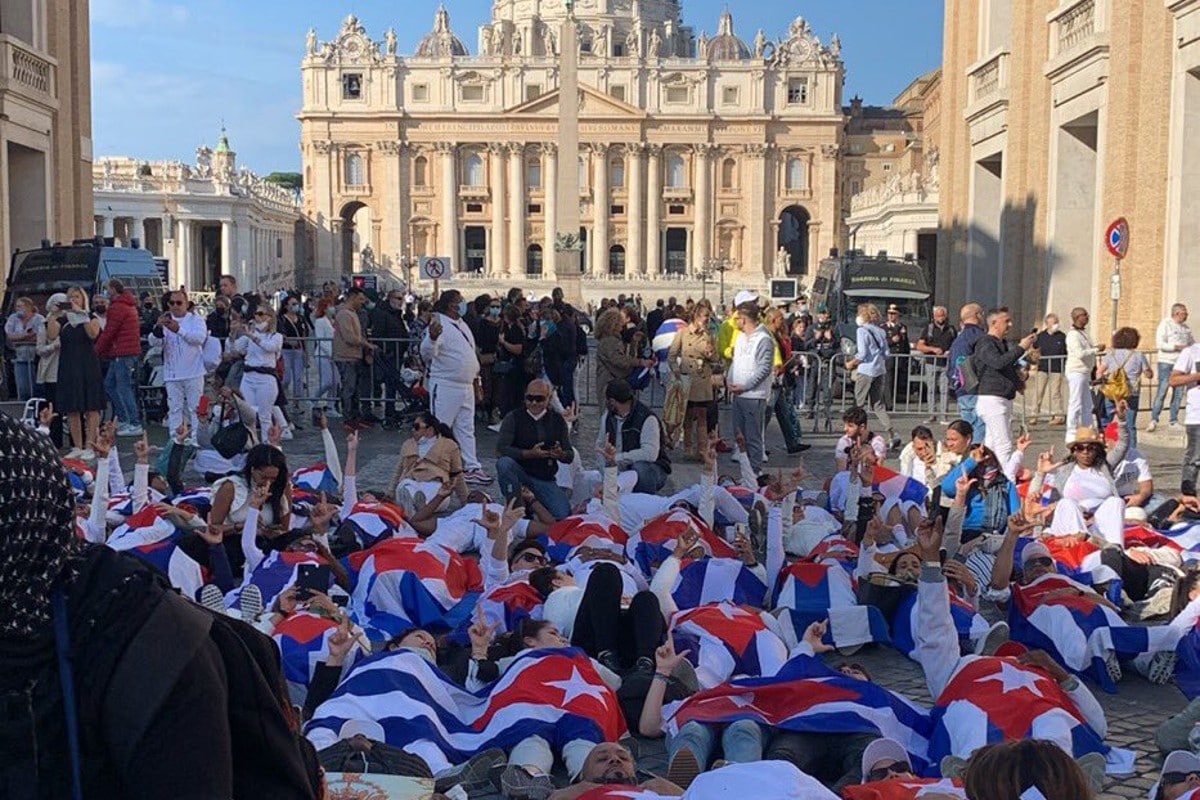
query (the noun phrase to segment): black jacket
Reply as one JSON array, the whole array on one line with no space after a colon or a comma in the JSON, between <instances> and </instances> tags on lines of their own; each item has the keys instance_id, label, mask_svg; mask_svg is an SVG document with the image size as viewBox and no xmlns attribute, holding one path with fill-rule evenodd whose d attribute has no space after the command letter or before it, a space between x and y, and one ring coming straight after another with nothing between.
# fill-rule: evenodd
<instances>
[{"instance_id":1,"label":"black jacket","mask_svg":"<svg viewBox=\"0 0 1200 800\"><path fill-rule=\"evenodd\" d=\"M557 444L573 458L573 451L568 428L561 415L551 409L547 410L540 420L534 420L525 408L519 408L512 411L502 420L497 445L497 456L513 458L531 478L547 481L554 481L557 475L558 462L552 458L532 459L523 458L521 451L531 449L540 442L547 449L551 449Z\"/></svg>"},{"instance_id":2,"label":"black jacket","mask_svg":"<svg viewBox=\"0 0 1200 800\"><path fill-rule=\"evenodd\" d=\"M1010 400L1014 399L1021 383L1018 363L1025 353L1024 348L988 334L980 338L975 345L972 358L979 384L976 394L980 396L999 396Z\"/></svg>"}]
</instances>

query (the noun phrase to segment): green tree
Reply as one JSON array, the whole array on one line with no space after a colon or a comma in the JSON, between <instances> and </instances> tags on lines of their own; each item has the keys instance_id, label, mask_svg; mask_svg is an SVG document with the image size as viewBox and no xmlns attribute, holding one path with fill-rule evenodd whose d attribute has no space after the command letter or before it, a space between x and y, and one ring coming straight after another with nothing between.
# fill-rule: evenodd
<instances>
[{"instance_id":1,"label":"green tree","mask_svg":"<svg viewBox=\"0 0 1200 800\"><path fill-rule=\"evenodd\" d=\"M264 180L281 186L291 190L302 190L303 186L303 179L301 173L289 172L273 172L265 177Z\"/></svg>"}]
</instances>

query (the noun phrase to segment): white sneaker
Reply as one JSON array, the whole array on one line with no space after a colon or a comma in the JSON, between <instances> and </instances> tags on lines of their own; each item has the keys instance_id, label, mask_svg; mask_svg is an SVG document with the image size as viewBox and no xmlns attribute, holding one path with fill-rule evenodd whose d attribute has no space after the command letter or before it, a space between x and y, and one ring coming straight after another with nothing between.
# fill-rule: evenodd
<instances>
[{"instance_id":1,"label":"white sneaker","mask_svg":"<svg viewBox=\"0 0 1200 800\"><path fill-rule=\"evenodd\" d=\"M1169 428L1172 432L1176 432L1181 431L1182 427L1178 421L1170 422Z\"/></svg>"},{"instance_id":2,"label":"white sneaker","mask_svg":"<svg viewBox=\"0 0 1200 800\"><path fill-rule=\"evenodd\" d=\"M88 448L81 451L77 458L83 461L96 461L96 454L92 449Z\"/></svg>"},{"instance_id":3,"label":"white sneaker","mask_svg":"<svg viewBox=\"0 0 1200 800\"><path fill-rule=\"evenodd\" d=\"M1152 420L1147 424L1146 432L1151 433L1155 432L1158 427L1157 421Z\"/></svg>"},{"instance_id":4,"label":"white sneaker","mask_svg":"<svg viewBox=\"0 0 1200 800\"><path fill-rule=\"evenodd\" d=\"M491 432L499 433L501 429L501 423L495 423L487 426L488 430L493 431Z\"/></svg>"},{"instance_id":5,"label":"white sneaker","mask_svg":"<svg viewBox=\"0 0 1200 800\"><path fill-rule=\"evenodd\" d=\"M289 441L294 439L293 427L289 426L283 429L281 439L285 441Z\"/></svg>"},{"instance_id":6,"label":"white sneaker","mask_svg":"<svg viewBox=\"0 0 1200 800\"><path fill-rule=\"evenodd\" d=\"M994 655L998 648L1009 640L1010 628L1006 621L1000 621L993 624L984 636L976 642L975 654L989 656Z\"/></svg>"},{"instance_id":7,"label":"white sneaker","mask_svg":"<svg viewBox=\"0 0 1200 800\"><path fill-rule=\"evenodd\" d=\"M144 433L144 428L140 425L119 425L117 435L120 437L141 437Z\"/></svg>"}]
</instances>

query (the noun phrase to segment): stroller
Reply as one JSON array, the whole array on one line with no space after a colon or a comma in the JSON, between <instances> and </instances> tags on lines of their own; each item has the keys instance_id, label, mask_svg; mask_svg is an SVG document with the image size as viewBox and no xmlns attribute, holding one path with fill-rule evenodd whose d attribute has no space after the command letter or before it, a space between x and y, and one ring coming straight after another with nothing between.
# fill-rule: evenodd
<instances>
[{"instance_id":1,"label":"stroller","mask_svg":"<svg viewBox=\"0 0 1200 800\"><path fill-rule=\"evenodd\" d=\"M167 401L164 374L162 343L149 348L139 368L137 395L143 418L149 422L161 423L167 417Z\"/></svg>"},{"instance_id":2,"label":"stroller","mask_svg":"<svg viewBox=\"0 0 1200 800\"><path fill-rule=\"evenodd\" d=\"M410 355L398 369L386 359L376 359L374 365L379 377L397 386L397 406L396 415L401 426L411 423L420 414L430 411L430 401L429 394L423 384L424 373L418 356Z\"/></svg>"}]
</instances>

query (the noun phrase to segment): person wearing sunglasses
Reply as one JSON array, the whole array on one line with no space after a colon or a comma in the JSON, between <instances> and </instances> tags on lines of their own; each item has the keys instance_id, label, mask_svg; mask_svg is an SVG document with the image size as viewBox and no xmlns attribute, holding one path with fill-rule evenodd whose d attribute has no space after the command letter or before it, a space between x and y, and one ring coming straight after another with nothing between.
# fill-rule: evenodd
<instances>
[{"instance_id":1,"label":"person wearing sunglasses","mask_svg":"<svg viewBox=\"0 0 1200 800\"><path fill-rule=\"evenodd\" d=\"M174 432L179 426L186 414L191 438L188 443L196 447L195 436L200 427L197 410L204 386L206 371L203 355L204 345L208 332L205 320L190 311L187 292L175 290L168 295L168 311L161 315L151 337L162 341L163 363L163 374L168 406L167 429Z\"/></svg>"},{"instance_id":2,"label":"person wearing sunglasses","mask_svg":"<svg viewBox=\"0 0 1200 800\"><path fill-rule=\"evenodd\" d=\"M1159 779L1150 790L1149 797L1153 800L1177 800L1200 788L1200 754L1184 750L1177 750L1168 754L1164 761Z\"/></svg>"},{"instance_id":3,"label":"person wearing sunglasses","mask_svg":"<svg viewBox=\"0 0 1200 800\"><path fill-rule=\"evenodd\" d=\"M452 486L457 503L443 507L444 512L453 510L467 501L468 488L463 477L464 469L461 450L449 427L426 411L417 415L411 426L412 436L401 445L400 460L392 480L398 504L411 516L426 505L444 484Z\"/></svg>"},{"instance_id":4,"label":"person wearing sunglasses","mask_svg":"<svg viewBox=\"0 0 1200 800\"><path fill-rule=\"evenodd\" d=\"M499 485L506 499L519 497L523 486L531 490L539 503L558 521L571 514L569 499L556 482L559 464L571 464L576 457L569 429L562 415L549 407L552 388L548 382L539 379L528 383L524 397L524 407L509 412L502 421L496 448Z\"/></svg>"}]
</instances>

